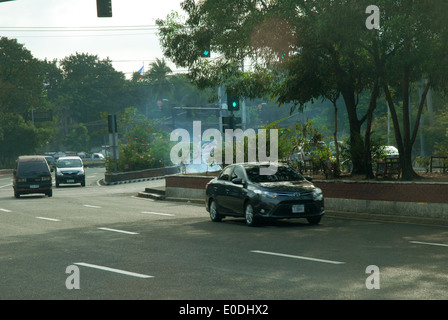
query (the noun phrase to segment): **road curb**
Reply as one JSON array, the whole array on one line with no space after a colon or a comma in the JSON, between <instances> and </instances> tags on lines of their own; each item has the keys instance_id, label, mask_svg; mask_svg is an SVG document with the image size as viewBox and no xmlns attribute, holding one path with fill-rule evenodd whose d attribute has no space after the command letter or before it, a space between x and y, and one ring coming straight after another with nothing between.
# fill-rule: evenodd
<instances>
[{"instance_id":1,"label":"road curb","mask_svg":"<svg viewBox=\"0 0 448 320\"><path fill-rule=\"evenodd\" d=\"M127 184L132 183L143 182L148 181L165 179L165 175L161 177L143 178L127 180L118 181L114 182L106 182L103 178L102 180L102 184L107 186L112 185Z\"/></svg>"}]
</instances>

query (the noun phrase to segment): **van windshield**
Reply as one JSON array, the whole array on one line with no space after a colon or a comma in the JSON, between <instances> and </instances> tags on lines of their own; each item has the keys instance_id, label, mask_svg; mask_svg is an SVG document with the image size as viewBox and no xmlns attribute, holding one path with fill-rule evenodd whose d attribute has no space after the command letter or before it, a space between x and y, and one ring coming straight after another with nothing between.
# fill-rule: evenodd
<instances>
[{"instance_id":1,"label":"van windshield","mask_svg":"<svg viewBox=\"0 0 448 320\"><path fill-rule=\"evenodd\" d=\"M47 163L42 161L31 161L29 162L22 162L18 165L17 174L22 177L44 176L46 176L50 175L49 169Z\"/></svg>"}]
</instances>

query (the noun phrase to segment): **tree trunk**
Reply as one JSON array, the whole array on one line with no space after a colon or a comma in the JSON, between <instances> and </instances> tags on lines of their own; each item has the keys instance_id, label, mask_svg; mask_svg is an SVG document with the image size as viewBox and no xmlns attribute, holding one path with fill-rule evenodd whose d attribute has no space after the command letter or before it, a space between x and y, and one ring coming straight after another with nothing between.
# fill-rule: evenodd
<instances>
[{"instance_id":1,"label":"tree trunk","mask_svg":"<svg viewBox=\"0 0 448 320\"><path fill-rule=\"evenodd\" d=\"M338 129L338 109L336 101L337 97L331 102L333 102L334 110L334 132L333 134L335 146L336 160L334 171L334 177L339 177L341 172L340 165L340 157L338 141L337 137Z\"/></svg>"},{"instance_id":2,"label":"tree trunk","mask_svg":"<svg viewBox=\"0 0 448 320\"><path fill-rule=\"evenodd\" d=\"M371 147L371 130L373 115L375 109L377 104L377 100L379 93L378 78L376 78L372 91L368 110L366 116L367 123L365 137L365 152L366 174L366 179L370 179L374 178L372 166Z\"/></svg>"},{"instance_id":3,"label":"tree trunk","mask_svg":"<svg viewBox=\"0 0 448 320\"><path fill-rule=\"evenodd\" d=\"M384 90L387 102L390 110L393 123L394 131L400 158L400 162L402 169L402 180L411 180L421 177L414 171L412 163L412 148L416 138L420 121L420 119L423 109L425 99L430 87L431 83L427 83L419 104L419 109L415 120L415 124L411 137L410 128L409 97L409 80L405 75L404 80L408 79L408 84L403 84L403 93L407 92L403 100L403 126L407 128L408 133L404 132L404 135L407 135L407 139L402 137L398 118L391 94L387 85L384 86Z\"/></svg>"}]
</instances>

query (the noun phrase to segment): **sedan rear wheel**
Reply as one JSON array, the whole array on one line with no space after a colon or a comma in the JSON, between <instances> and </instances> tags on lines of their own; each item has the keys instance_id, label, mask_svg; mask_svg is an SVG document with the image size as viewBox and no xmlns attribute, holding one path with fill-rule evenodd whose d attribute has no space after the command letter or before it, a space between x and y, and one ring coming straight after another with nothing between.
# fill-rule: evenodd
<instances>
[{"instance_id":1,"label":"sedan rear wheel","mask_svg":"<svg viewBox=\"0 0 448 320\"><path fill-rule=\"evenodd\" d=\"M257 222L257 217L255 216L253 206L249 203L248 202L245 208L245 217L247 225L252 226L256 226L258 221Z\"/></svg>"},{"instance_id":2,"label":"sedan rear wheel","mask_svg":"<svg viewBox=\"0 0 448 320\"><path fill-rule=\"evenodd\" d=\"M218 212L216 201L212 200L210 204L210 217L213 222L220 222L222 219L222 217Z\"/></svg>"}]
</instances>

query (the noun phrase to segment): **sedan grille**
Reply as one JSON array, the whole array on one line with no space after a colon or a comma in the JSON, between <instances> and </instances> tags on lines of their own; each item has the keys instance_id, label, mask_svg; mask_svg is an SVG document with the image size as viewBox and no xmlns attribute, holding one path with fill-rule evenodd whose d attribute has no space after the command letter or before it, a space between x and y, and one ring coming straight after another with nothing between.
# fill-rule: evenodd
<instances>
[{"instance_id":1,"label":"sedan grille","mask_svg":"<svg viewBox=\"0 0 448 320\"><path fill-rule=\"evenodd\" d=\"M297 192L281 192L276 194L279 196L283 196L297 198L308 198L312 197L312 191L299 191Z\"/></svg>"}]
</instances>

